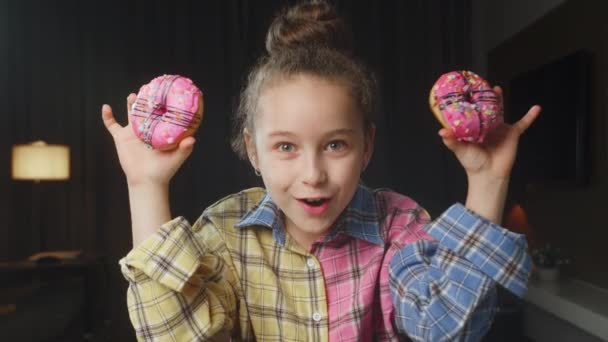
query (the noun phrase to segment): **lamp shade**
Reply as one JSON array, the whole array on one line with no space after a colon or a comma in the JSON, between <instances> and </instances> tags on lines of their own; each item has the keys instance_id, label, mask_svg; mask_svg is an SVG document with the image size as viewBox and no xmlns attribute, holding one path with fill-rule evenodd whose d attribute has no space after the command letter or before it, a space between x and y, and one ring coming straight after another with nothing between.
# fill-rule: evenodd
<instances>
[{"instance_id":1,"label":"lamp shade","mask_svg":"<svg viewBox=\"0 0 608 342\"><path fill-rule=\"evenodd\" d=\"M534 230L532 226L529 222L527 213L521 205L515 204L511 209L506 219L505 226L509 229L517 233L526 235L528 241L528 245L531 247L534 246L535 242Z\"/></svg>"},{"instance_id":2,"label":"lamp shade","mask_svg":"<svg viewBox=\"0 0 608 342\"><path fill-rule=\"evenodd\" d=\"M67 180L70 176L70 154L69 147L65 145L50 145L42 141L37 141L30 144L14 145L12 149L12 178L16 180Z\"/></svg>"}]
</instances>

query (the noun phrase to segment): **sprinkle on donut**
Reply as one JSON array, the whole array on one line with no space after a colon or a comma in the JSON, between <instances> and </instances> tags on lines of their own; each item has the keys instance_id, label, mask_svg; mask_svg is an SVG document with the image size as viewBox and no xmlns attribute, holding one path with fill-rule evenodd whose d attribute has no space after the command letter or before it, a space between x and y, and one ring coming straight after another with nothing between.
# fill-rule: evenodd
<instances>
[{"instance_id":1,"label":"sprinkle on donut","mask_svg":"<svg viewBox=\"0 0 608 342\"><path fill-rule=\"evenodd\" d=\"M432 112L444 127L451 129L458 140L477 143L483 142L487 134L503 122L502 108L498 97L494 92L487 81L471 71L452 71L441 76L431 89L429 100Z\"/></svg>"},{"instance_id":2,"label":"sprinkle on donut","mask_svg":"<svg viewBox=\"0 0 608 342\"><path fill-rule=\"evenodd\" d=\"M130 119L135 134L149 147L161 150L169 150L175 148L182 139L193 134L200 125L203 115L203 95L199 88L188 78L177 75L164 75L154 79L149 83L141 87L131 111Z\"/></svg>"}]
</instances>

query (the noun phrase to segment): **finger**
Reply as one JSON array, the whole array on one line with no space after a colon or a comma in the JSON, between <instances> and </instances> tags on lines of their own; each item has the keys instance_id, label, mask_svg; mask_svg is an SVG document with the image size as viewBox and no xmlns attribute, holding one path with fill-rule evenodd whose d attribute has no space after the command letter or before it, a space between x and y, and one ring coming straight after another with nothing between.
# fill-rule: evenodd
<instances>
[{"instance_id":1,"label":"finger","mask_svg":"<svg viewBox=\"0 0 608 342\"><path fill-rule=\"evenodd\" d=\"M196 139L194 137L190 136L185 138L179 143L179 144L178 148L184 150L192 149L194 144L196 141Z\"/></svg>"},{"instance_id":2,"label":"finger","mask_svg":"<svg viewBox=\"0 0 608 342\"><path fill-rule=\"evenodd\" d=\"M442 128L438 131L438 134L443 138L449 138L454 137L454 133L450 129Z\"/></svg>"},{"instance_id":3,"label":"finger","mask_svg":"<svg viewBox=\"0 0 608 342\"><path fill-rule=\"evenodd\" d=\"M137 95L133 93L130 93L127 98L127 113L130 115L132 111L133 104L134 104L137 98Z\"/></svg>"},{"instance_id":4,"label":"finger","mask_svg":"<svg viewBox=\"0 0 608 342\"><path fill-rule=\"evenodd\" d=\"M190 136L183 139L178 145L177 150L175 154L178 159L182 161L183 161L188 158L191 153L192 153L194 144L196 139Z\"/></svg>"},{"instance_id":5,"label":"finger","mask_svg":"<svg viewBox=\"0 0 608 342\"><path fill-rule=\"evenodd\" d=\"M514 124L514 126L520 134L523 134L530 126L536 119L540 113L542 109L539 105L535 105L530 108L530 109L519 121Z\"/></svg>"},{"instance_id":6,"label":"finger","mask_svg":"<svg viewBox=\"0 0 608 342\"><path fill-rule=\"evenodd\" d=\"M503 91L501 87L499 86L494 86L493 89L494 93L496 94L498 98L498 102L500 106L500 108L503 108Z\"/></svg>"},{"instance_id":7,"label":"finger","mask_svg":"<svg viewBox=\"0 0 608 342\"><path fill-rule=\"evenodd\" d=\"M499 86L495 86L494 85L493 90L498 96L502 97L503 95L503 91L501 87Z\"/></svg>"},{"instance_id":8,"label":"finger","mask_svg":"<svg viewBox=\"0 0 608 342\"><path fill-rule=\"evenodd\" d=\"M444 145L449 149L455 153L458 154L461 149L465 144L457 140L454 134L451 130L447 129L444 128L439 131L439 135L442 137Z\"/></svg>"},{"instance_id":9,"label":"finger","mask_svg":"<svg viewBox=\"0 0 608 342\"><path fill-rule=\"evenodd\" d=\"M117 123L114 117L112 110L110 106L106 104L105 103L102 107L102 118L105 126L112 136L114 137L122 127L121 125Z\"/></svg>"}]
</instances>

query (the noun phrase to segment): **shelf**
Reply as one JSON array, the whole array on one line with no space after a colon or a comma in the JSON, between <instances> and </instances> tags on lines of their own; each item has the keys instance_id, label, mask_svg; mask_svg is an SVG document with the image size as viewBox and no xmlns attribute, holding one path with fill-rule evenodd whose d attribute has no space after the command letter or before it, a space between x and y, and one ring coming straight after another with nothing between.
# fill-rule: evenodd
<instances>
[{"instance_id":1,"label":"shelf","mask_svg":"<svg viewBox=\"0 0 608 342\"><path fill-rule=\"evenodd\" d=\"M551 282L543 282L534 279L530 281L527 294L525 299L529 302L559 318L572 324L584 331L603 340L608 340L608 290L603 289L582 281L570 279Z\"/></svg>"}]
</instances>

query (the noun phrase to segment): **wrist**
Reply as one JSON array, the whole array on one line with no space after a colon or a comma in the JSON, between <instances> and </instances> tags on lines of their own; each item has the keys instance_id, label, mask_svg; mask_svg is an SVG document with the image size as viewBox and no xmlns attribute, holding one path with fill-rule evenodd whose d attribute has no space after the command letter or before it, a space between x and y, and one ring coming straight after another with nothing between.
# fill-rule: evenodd
<instances>
[{"instance_id":1,"label":"wrist","mask_svg":"<svg viewBox=\"0 0 608 342\"><path fill-rule=\"evenodd\" d=\"M133 243L134 246L138 245L144 240L158 230L162 224L171 220L171 216L169 202L169 186L160 184L148 184L143 183L136 185L129 185L129 198L131 214Z\"/></svg>"},{"instance_id":2,"label":"wrist","mask_svg":"<svg viewBox=\"0 0 608 342\"><path fill-rule=\"evenodd\" d=\"M507 187L509 182L509 176L505 177L489 176L485 174L467 174L467 179L469 188L473 188L477 189L480 188L492 190L493 189L496 191L503 189L506 185Z\"/></svg>"},{"instance_id":3,"label":"wrist","mask_svg":"<svg viewBox=\"0 0 608 342\"><path fill-rule=\"evenodd\" d=\"M135 179L129 179L127 176L127 185L129 189L151 189L149 190L155 189L168 188L169 186L169 181L164 182L164 181L149 180Z\"/></svg>"},{"instance_id":4,"label":"wrist","mask_svg":"<svg viewBox=\"0 0 608 342\"><path fill-rule=\"evenodd\" d=\"M465 206L470 210L483 217L497 224L501 224L504 207L508 190L509 182L509 178L491 178L483 176L468 176L468 192Z\"/></svg>"},{"instance_id":5,"label":"wrist","mask_svg":"<svg viewBox=\"0 0 608 342\"><path fill-rule=\"evenodd\" d=\"M131 182L127 180L127 185L129 193L161 193L165 192L168 193L169 189L169 184L166 184L158 182Z\"/></svg>"}]
</instances>

